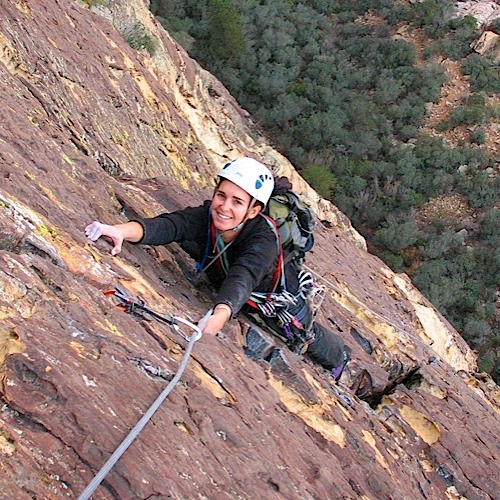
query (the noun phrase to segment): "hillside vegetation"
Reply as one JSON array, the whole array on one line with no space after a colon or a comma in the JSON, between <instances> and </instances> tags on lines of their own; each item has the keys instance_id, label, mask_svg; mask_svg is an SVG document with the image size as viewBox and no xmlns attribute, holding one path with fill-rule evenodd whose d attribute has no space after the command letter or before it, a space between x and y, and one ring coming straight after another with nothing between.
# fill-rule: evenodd
<instances>
[{"instance_id":1,"label":"hillside vegetation","mask_svg":"<svg viewBox=\"0 0 500 500\"><path fill-rule=\"evenodd\" d=\"M498 191L499 181L493 156L488 150L488 124L499 116L493 98L500 90L499 68L472 51L469 45L481 35L474 18L453 19L453 2L430 0L412 4L383 0L346 1L240 0L153 0L150 8L167 30L201 63L221 80L252 115L257 124L320 194L337 205L368 240L370 251L381 257L396 272L407 272L414 282L480 354L480 369L491 373L498 382L500 374L499 324L496 303L500 272ZM423 126L447 79L440 62L444 59L457 61L471 88L460 104L431 129ZM402 28L425 39L425 46L418 46L399 34ZM459 128L464 137L452 145L446 136Z\"/></svg>"}]
</instances>

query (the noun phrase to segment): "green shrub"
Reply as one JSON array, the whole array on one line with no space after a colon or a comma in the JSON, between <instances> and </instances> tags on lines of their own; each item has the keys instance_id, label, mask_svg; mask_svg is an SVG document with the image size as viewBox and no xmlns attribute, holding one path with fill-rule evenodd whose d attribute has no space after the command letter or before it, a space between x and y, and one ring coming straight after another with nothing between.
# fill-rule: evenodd
<instances>
[{"instance_id":1,"label":"green shrub","mask_svg":"<svg viewBox=\"0 0 500 500\"><path fill-rule=\"evenodd\" d=\"M85 4L90 7L94 6L105 5L107 4L109 0L82 0L84 4Z\"/></svg>"},{"instance_id":2,"label":"green shrub","mask_svg":"<svg viewBox=\"0 0 500 500\"><path fill-rule=\"evenodd\" d=\"M224 60L234 59L241 54L245 46L245 40L243 34L243 30L239 13L234 3L230 0L210 0L208 3L207 14L209 31L208 36L209 49L215 57Z\"/></svg>"},{"instance_id":3,"label":"green shrub","mask_svg":"<svg viewBox=\"0 0 500 500\"><path fill-rule=\"evenodd\" d=\"M497 208L491 208L485 212L480 225L479 236L484 243L493 247L500 248L500 210Z\"/></svg>"},{"instance_id":4,"label":"green shrub","mask_svg":"<svg viewBox=\"0 0 500 500\"><path fill-rule=\"evenodd\" d=\"M423 257L427 259L436 259L444 257L451 251L461 247L463 243L463 237L453 231L446 231L441 234L429 237L427 242L420 250ZM437 219L435 223L443 223L443 228L447 226L448 222Z\"/></svg>"},{"instance_id":5,"label":"green shrub","mask_svg":"<svg viewBox=\"0 0 500 500\"><path fill-rule=\"evenodd\" d=\"M468 198L470 205L475 208L486 209L493 207L498 201L498 194L500 191L500 177L490 177L485 171L477 173L461 184L462 190L465 186L464 193Z\"/></svg>"},{"instance_id":6,"label":"green shrub","mask_svg":"<svg viewBox=\"0 0 500 500\"><path fill-rule=\"evenodd\" d=\"M382 259L385 264L391 268L393 272L397 273L401 273L405 271L405 268L403 258L399 255L395 255L394 253L387 251L381 252L378 256Z\"/></svg>"},{"instance_id":7,"label":"green shrub","mask_svg":"<svg viewBox=\"0 0 500 500\"><path fill-rule=\"evenodd\" d=\"M393 26L398 24L404 21L406 21L409 15L408 8L403 5L397 4L388 9L383 12L383 16L389 25Z\"/></svg>"},{"instance_id":8,"label":"green shrub","mask_svg":"<svg viewBox=\"0 0 500 500\"><path fill-rule=\"evenodd\" d=\"M466 57L462 65L462 70L465 75L469 76L472 90L476 92L483 91L490 93L500 93L500 70L498 66L477 54L473 53Z\"/></svg>"},{"instance_id":9,"label":"green shrub","mask_svg":"<svg viewBox=\"0 0 500 500\"><path fill-rule=\"evenodd\" d=\"M490 325L483 319L479 319L475 318L466 322L466 323L462 331L462 334L467 341L474 347L479 347L483 344L487 342L487 339L492 333Z\"/></svg>"},{"instance_id":10,"label":"green shrub","mask_svg":"<svg viewBox=\"0 0 500 500\"><path fill-rule=\"evenodd\" d=\"M462 18L455 18L448 22L448 26L449 30L442 40L438 41L437 44L441 53L446 57L454 60L458 60L467 56L471 51L471 44L478 36L478 24L476 19L472 16L466 16Z\"/></svg>"},{"instance_id":11,"label":"green shrub","mask_svg":"<svg viewBox=\"0 0 500 500\"><path fill-rule=\"evenodd\" d=\"M484 96L478 93L473 93L467 98L466 105L469 107L477 107L483 109L486 107L486 100Z\"/></svg>"},{"instance_id":12,"label":"green shrub","mask_svg":"<svg viewBox=\"0 0 500 500\"><path fill-rule=\"evenodd\" d=\"M189 22L185 19L180 19L174 16L171 16L167 18L160 16L156 16L156 18L160 23L168 32L186 51L191 52L194 45L196 41L194 37L189 34Z\"/></svg>"},{"instance_id":13,"label":"green shrub","mask_svg":"<svg viewBox=\"0 0 500 500\"><path fill-rule=\"evenodd\" d=\"M450 118L439 123L437 128L441 131L445 131L461 125L466 125L468 126L481 124L487 118L490 113L486 105L486 100L481 94L475 93L468 98L465 104L457 107L450 112Z\"/></svg>"},{"instance_id":14,"label":"green shrub","mask_svg":"<svg viewBox=\"0 0 500 500\"><path fill-rule=\"evenodd\" d=\"M478 371L485 373L490 373L497 384L500 379L500 349L490 347L486 349L479 349Z\"/></svg>"},{"instance_id":15,"label":"green shrub","mask_svg":"<svg viewBox=\"0 0 500 500\"><path fill-rule=\"evenodd\" d=\"M388 223L386 227L379 229L375 234L374 240L377 244L382 246L397 255L402 250L415 244L421 235L414 221L407 221L405 222L396 222Z\"/></svg>"},{"instance_id":16,"label":"green shrub","mask_svg":"<svg viewBox=\"0 0 500 500\"><path fill-rule=\"evenodd\" d=\"M327 167L320 165L312 165L303 169L301 173L305 180L325 199L330 199L333 191L337 183L337 179Z\"/></svg>"},{"instance_id":17,"label":"green shrub","mask_svg":"<svg viewBox=\"0 0 500 500\"><path fill-rule=\"evenodd\" d=\"M485 144L486 140L486 134L484 130L485 129L479 128L472 132L471 133L469 139L472 144L482 145Z\"/></svg>"},{"instance_id":18,"label":"green shrub","mask_svg":"<svg viewBox=\"0 0 500 500\"><path fill-rule=\"evenodd\" d=\"M415 26L423 28L428 34L436 38L441 36L447 31L447 24L446 20L451 12L453 12L453 3L448 0L425 0L411 4L409 11L409 19Z\"/></svg>"},{"instance_id":19,"label":"green shrub","mask_svg":"<svg viewBox=\"0 0 500 500\"><path fill-rule=\"evenodd\" d=\"M451 122L454 126L463 125L474 125L482 123L485 117L486 111L485 107L473 106L469 106L460 106L451 111L450 115L451 117Z\"/></svg>"},{"instance_id":20,"label":"green shrub","mask_svg":"<svg viewBox=\"0 0 500 500\"><path fill-rule=\"evenodd\" d=\"M144 25L139 22L137 22L131 25L128 25L121 29L122 34L126 42L135 50L144 50L152 56L156 51L158 44L157 40L151 36Z\"/></svg>"}]
</instances>

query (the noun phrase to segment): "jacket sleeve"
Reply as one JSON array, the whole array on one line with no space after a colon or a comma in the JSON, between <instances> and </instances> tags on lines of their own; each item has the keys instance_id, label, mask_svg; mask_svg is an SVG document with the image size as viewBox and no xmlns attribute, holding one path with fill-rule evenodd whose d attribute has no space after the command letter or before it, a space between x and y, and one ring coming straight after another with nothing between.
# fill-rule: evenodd
<instances>
[{"instance_id":1,"label":"jacket sleeve","mask_svg":"<svg viewBox=\"0 0 500 500\"><path fill-rule=\"evenodd\" d=\"M208 217L208 209L205 205L197 207L188 207L184 209L170 213L165 213L153 218L138 219L135 221L142 225L144 232L143 238L137 243L151 245L165 245L174 242L180 243L190 238L194 235L205 234Z\"/></svg>"},{"instance_id":2,"label":"jacket sleeve","mask_svg":"<svg viewBox=\"0 0 500 500\"><path fill-rule=\"evenodd\" d=\"M226 303L231 307L234 313L238 312L248 300L253 291L271 292L272 278L276 270L278 255L278 250L276 242L276 236L264 221L265 227L256 232L249 232L240 245L233 252L238 254L234 257L234 261L230 263L230 268L219 289L215 303Z\"/></svg>"}]
</instances>

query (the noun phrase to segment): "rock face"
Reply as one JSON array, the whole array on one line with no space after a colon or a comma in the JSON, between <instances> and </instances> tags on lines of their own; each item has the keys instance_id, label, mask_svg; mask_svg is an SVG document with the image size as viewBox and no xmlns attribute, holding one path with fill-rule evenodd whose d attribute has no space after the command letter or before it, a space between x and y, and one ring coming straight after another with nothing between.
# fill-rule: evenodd
<instances>
[{"instance_id":1,"label":"rock face","mask_svg":"<svg viewBox=\"0 0 500 500\"><path fill-rule=\"evenodd\" d=\"M483 56L490 58L495 64L500 64L500 35L497 34L490 31L485 31L481 36L472 46L475 51Z\"/></svg>"},{"instance_id":2,"label":"rock face","mask_svg":"<svg viewBox=\"0 0 500 500\"><path fill-rule=\"evenodd\" d=\"M404 275L395 275L378 259L365 252L363 241L343 215L313 192L281 155L272 149L220 83L191 60L152 19L143 3L114 0L93 10L70 0L2 2L0 22L0 78L2 113L0 130L0 488L3 498L77 498L175 374L187 343L172 327L148 317L124 313L104 291L118 286L165 314L197 321L210 307L210 292L191 281L192 263L175 244L166 249L126 245L121 255L111 258L107 242L88 245L82 230L93 219L112 223L199 203L210 195L213 175L223 161L246 153L267 162L277 174L288 175L311 202L322 220L307 264L325 288L325 300L317 320L339 332L352 349L353 360L337 387L322 369L294 353L241 316L234 319L221 337L198 340L182 379L97 490L93 498L496 498L500 489L498 469L499 452L498 387L487 377L476 373L475 354ZM115 27L136 26L139 21L159 44L154 57L131 49Z\"/></svg>"},{"instance_id":3,"label":"rock face","mask_svg":"<svg viewBox=\"0 0 500 500\"><path fill-rule=\"evenodd\" d=\"M479 26L487 26L500 16L500 6L496 0L468 0L464 1L459 1L455 2L455 7L457 15L461 17L469 15L474 17L477 19Z\"/></svg>"}]
</instances>

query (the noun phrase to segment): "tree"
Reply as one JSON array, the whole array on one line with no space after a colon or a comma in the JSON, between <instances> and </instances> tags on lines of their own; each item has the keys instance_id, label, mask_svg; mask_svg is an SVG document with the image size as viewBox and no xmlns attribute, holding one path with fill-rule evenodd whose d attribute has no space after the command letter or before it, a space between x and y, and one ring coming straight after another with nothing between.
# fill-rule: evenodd
<instances>
[{"instance_id":1,"label":"tree","mask_svg":"<svg viewBox=\"0 0 500 500\"><path fill-rule=\"evenodd\" d=\"M237 9L231 0L210 0L208 6L208 12L209 48L214 56L223 60L235 59L243 50L245 46L245 41L242 28L241 20Z\"/></svg>"},{"instance_id":2,"label":"tree","mask_svg":"<svg viewBox=\"0 0 500 500\"><path fill-rule=\"evenodd\" d=\"M305 179L320 195L326 199L331 198L332 191L334 190L337 180L331 171L327 167L320 165L310 165L300 172Z\"/></svg>"},{"instance_id":3,"label":"tree","mask_svg":"<svg viewBox=\"0 0 500 500\"><path fill-rule=\"evenodd\" d=\"M410 10L410 18L412 23L418 27L424 28L426 32L435 37L438 37L443 35L447 27L447 20L453 11L453 3L449 0L424 0L412 4Z\"/></svg>"},{"instance_id":4,"label":"tree","mask_svg":"<svg viewBox=\"0 0 500 500\"><path fill-rule=\"evenodd\" d=\"M375 242L395 254L399 253L404 249L415 244L421 235L414 221L406 221L400 223L396 222L388 223L387 226L382 228L377 231L374 238Z\"/></svg>"},{"instance_id":5,"label":"tree","mask_svg":"<svg viewBox=\"0 0 500 500\"><path fill-rule=\"evenodd\" d=\"M462 69L464 74L470 77L471 88L476 92L483 91L490 93L500 93L500 70L498 66L477 54L474 53L467 56L463 62Z\"/></svg>"},{"instance_id":6,"label":"tree","mask_svg":"<svg viewBox=\"0 0 500 500\"><path fill-rule=\"evenodd\" d=\"M480 128L478 129L477 129L472 132L471 133L469 137L470 143L474 144L481 145L485 144L486 140L486 134L484 130L485 129Z\"/></svg>"}]
</instances>

